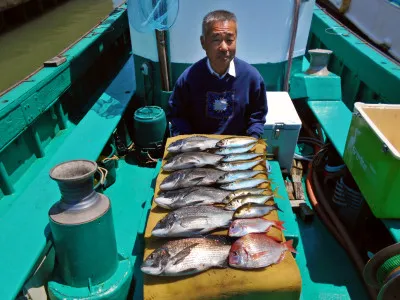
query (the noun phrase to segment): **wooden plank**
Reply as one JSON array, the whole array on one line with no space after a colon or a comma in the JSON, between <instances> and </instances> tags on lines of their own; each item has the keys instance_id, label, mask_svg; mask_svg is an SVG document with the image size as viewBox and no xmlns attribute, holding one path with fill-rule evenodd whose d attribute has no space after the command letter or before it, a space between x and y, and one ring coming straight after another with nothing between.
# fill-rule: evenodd
<instances>
[{"instance_id":1,"label":"wooden plank","mask_svg":"<svg viewBox=\"0 0 400 300\"><path fill-rule=\"evenodd\" d=\"M286 189L286 190L288 194L288 196L290 200L294 200L295 199L294 194L294 190L292 182L288 180L286 180L284 181Z\"/></svg>"},{"instance_id":2,"label":"wooden plank","mask_svg":"<svg viewBox=\"0 0 400 300\"><path fill-rule=\"evenodd\" d=\"M303 200L305 199L304 193L303 186L301 182L293 182L294 193L296 198L296 199Z\"/></svg>"}]
</instances>

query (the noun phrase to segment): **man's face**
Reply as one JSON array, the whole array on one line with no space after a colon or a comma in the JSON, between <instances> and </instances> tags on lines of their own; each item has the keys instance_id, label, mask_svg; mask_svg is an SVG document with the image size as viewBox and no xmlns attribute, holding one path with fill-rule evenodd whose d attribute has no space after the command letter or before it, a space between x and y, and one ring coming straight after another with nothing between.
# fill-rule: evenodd
<instances>
[{"instance_id":1,"label":"man's face","mask_svg":"<svg viewBox=\"0 0 400 300\"><path fill-rule=\"evenodd\" d=\"M225 72L229 66L231 60L235 57L236 49L236 45L237 27L236 22L232 21L223 21L221 22L215 22L209 25L204 37L201 37L201 42L202 46L206 53L210 61L211 65L215 71L221 74Z\"/></svg>"}]
</instances>

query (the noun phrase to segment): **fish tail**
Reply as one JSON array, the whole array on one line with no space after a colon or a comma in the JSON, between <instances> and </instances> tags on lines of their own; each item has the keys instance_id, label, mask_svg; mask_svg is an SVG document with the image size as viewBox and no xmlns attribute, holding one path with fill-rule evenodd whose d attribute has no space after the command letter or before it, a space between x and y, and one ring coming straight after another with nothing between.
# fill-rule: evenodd
<instances>
[{"instance_id":1,"label":"fish tail","mask_svg":"<svg viewBox=\"0 0 400 300\"><path fill-rule=\"evenodd\" d=\"M287 250L288 250L293 253L297 253L298 252L294 249L293 244L293 240L289 240L283 243L283 244Z\"/></svg>"},{"instance_id":2,"label":"fish tail","mask_svg":"<svg viewBox=\"0 0 400 300\"><path fill-rule=\"evenodd\" d=\"M283 212L278 206L276 203L272 205L274 206L272 207L275 207L275 209L281 212Z\"/></svg>"},{"instance_id":3,"label":"fish tail","mask_svg":"<svg viewBox=\"0 0 400 300\"><path fill-rule=\"evenodd\" d=\"M261 159L257 165L261 166L263 169L263 171L267 169L266 163L265 159L262 159L262 161Z\"/></svg>"},{"instance_id":4,"label":"fish tail","mask_svg":"<svg viewBox=\"0 0 400 300\"><path fill-rule=\"evenodd\" d=\"M275 227L281 230L285 230L285 227L283 226L284 222L282 221L275 221L274 223L274 227Z\"/></svg>"},{"instance_id":5,"label":"fish tail","mask_svg":"<svg viewBox=\"0 0 400 300\"><path fill-rule=\"evenodd\" d=\"M265 146L266 148L268 146L265 139L260 138L258 141L258 143Z\"/></svg>"},{"instance_id":6,"label":"fish tail","mask_svg":"<svg viewBox=\"0 0 400 300\"><path fill-rule=\"evenodd\" d=\"M278 187L276 187L273 191L274 198L285 199L280 195L278 193Z\"/></svg>"}]
</instances>

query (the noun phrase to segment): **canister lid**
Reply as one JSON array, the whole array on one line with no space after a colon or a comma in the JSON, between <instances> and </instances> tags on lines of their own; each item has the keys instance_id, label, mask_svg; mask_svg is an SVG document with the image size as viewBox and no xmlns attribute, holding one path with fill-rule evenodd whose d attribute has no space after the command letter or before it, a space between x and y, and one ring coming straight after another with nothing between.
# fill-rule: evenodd
<instances>
[{"instance_id":1,"label":"canister lid","mask_svg":"<svg viewBox=\"0 0 400 300\"><path fill-rule=\"evenodd\" d=\"M150 121L148 120L158 119L164 115L164 113L163 109L157 106L146 106L141 108L140 108L135 111L134 118L137 120L143 120Z\"/></svg>"}]
</instances>

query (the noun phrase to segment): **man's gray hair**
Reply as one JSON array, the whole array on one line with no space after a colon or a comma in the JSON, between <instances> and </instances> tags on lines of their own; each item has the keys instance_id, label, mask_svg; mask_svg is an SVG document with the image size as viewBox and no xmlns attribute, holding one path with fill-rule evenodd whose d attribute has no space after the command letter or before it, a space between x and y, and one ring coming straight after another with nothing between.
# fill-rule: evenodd
<instances>
[{"instance_id":1,"label":"man's gray hair","mask_svg":"<svg viewBox=\"0 0 400 300\"><path fill-rule=\"evenodd\" d=\"M216 10L209 13L203 18L202 27L202 36L204 37L207 31L209 25L215 22L217 22L234 21L236 24L237 20L235 14L231 12L224 10Z\"/></svg>"}]
</instances>

